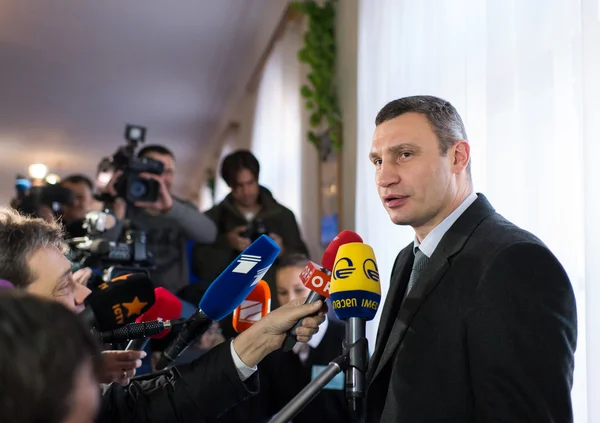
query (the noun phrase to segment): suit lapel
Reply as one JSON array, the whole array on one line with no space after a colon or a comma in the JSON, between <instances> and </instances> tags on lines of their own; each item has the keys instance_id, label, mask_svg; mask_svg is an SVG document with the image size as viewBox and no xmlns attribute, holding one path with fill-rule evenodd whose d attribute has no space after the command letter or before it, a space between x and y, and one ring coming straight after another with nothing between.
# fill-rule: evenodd
<instances>
[{"instance_id":1,"label":"suit lapel","mask_svg":"<svg viewBox=\"0 0 600 423\"><path fill-rule=\"evenodd\" d=\"M390 288L381 317L386 316L381 337L379 333L373 360L370 364L368 381L372 382L380 373L392 356L403 339L415 315L425 300L441 280L450 267L449 259L461 250L472 233L482 220L492 214L494 210L487 200L482 194L478 194L478 198L457 220L445 234L424 268L418 281L405 299L403 297L408 279L414 259L412 252L412 244L403 250L399 256L397 262L401 271L393 275L394 290ZM396 301L403 301L396 316L389 315L398 309ZM391 331L387 337L386 334L391 324ZM400 285L404 288L400 291Z\"/></svg>"},{"instance_id":2,"label":"suit lapel","mask_svg":"<svg viewBox=\"0 0 600 423\"><path fill-rule=\"evenodd\" d=\"M370 381L380 359L389 336L389 333L393 326L396 318L393 314L394 310L398 310L404 292L405 292L414 257L412 250L413 243L411 243L400 252L394 264L392 274L393 279L391 281L380 320L380 324L378 329L374 354L369 363L367 374L367 380Z\"/></svg>"},{"instance_id":3,"label":"suit lapel","mask_svg":"<svg viewBox=\"0 0 600 423\"><path fill-rule=\"evenodd\" d=\"M378 364L374 372L373 378L377 377L381 370L387 363L394 353L397 347L401 342L405 334L411 323L414 316L427 296L439 282L449 267L447 257L434 253L423 270L420 278L403 302L395 319L393 319L393 325L389 336L386 343L380 343L383 350ZM403 296L404 291L398 295Z\"/></svg>"}]
</instances>

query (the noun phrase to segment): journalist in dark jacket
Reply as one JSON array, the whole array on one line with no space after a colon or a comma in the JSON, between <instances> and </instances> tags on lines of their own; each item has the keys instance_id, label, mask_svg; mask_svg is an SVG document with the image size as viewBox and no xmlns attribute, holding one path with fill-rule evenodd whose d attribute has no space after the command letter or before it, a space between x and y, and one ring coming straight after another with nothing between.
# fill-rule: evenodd
<instances>
[{"instance_id":1,"label":"journalist in dark jacket","mask_svg":"<svg viewBox=\"0 0 600 423\"><path fill-rule=\"evenodd\" d=\"M280 256L286 253L308 253L293 212L275 200L271 192L258 184L259 163L250 152L241 150L233 153L224 159L221 168L221 175L231 189L231 193L220 203L204 213L217 225L217 240L210 244L196 244L193 255L193 270L204 283L209 284L251 243L253 236L260 232L266 233L276 241L282 249ZM277 260L274 265L264 278L269 284L271 291L275 293L275 272L278 264ZM273 297L272 309L278 307L277 301Z\"/></svg>"},{"instance_id":2,"label":"journalist in dark jacket","mask_svg":"<svg viewBox=\"0 0 600 423\"><path fill-rule=\"evenodd\" d=\"M288 330L300 319L304 319L302 326L295 331L299 342L308 342L325 318L326 308L322 309L323 303L303 304L304 298L300 298L269 314L232 341L221 344L189 364L174 367L161 373L145 376L134 381L125 387L113 383L104 390L98 423L167 423L200 423L214 419L247 398L257 393L259 388L257 364L272 352L280 348ZM316 317L305 317L317 313Z\"/></svg>"},{"instance_id":3,"label":"journalist in dark jacket","mask_svg":"<svg viewBox=\"0 0 600 423\"><path fill-rule=\"evenodd\" d=\"M190 364L173 368L161 374L148 376L142 380L129 383L144 354L139 351L116 351L102 354L102 368L97 380L112 383L104 390L98 422L105 423L185 423L189 422L200 423L217 416L258 390L257 365L262 359L281 346L288 330L299 320L303 318L303 325L296 330L298 342L308 342L324 319L325 309L321 310L322 303L303 305L303 299L278 309L266 316L231 342L225 343ZM0 208L0 279L11 282L15 289L24 291L59 302L75 313L81 312L90 290L71 272L72 266L61 249L65 246L61 225L20 215L12 210ZM116 363L117 375L112 373ZM116 385L121 382L125 387ZM314 317L306 317L317 313Z\"/></svg>"}]
</instances>

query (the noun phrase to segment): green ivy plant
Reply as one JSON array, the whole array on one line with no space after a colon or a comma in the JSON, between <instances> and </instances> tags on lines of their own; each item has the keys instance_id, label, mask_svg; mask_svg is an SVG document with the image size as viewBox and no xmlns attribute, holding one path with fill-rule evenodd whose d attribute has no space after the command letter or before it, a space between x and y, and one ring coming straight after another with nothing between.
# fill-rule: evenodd
<instances>
[{"instance_id":1,"label":"green ivy plant","mask_svg":"<svg viewBox=\"0 0 600 423\"><path fill-rule=\"evenodd\" d=\"M305 105L309 112L311 129L307 134L308 140L321 150L321 138L313 131L326 123L328 136L334 149L340 152L342 145L341 133L342 129L341 115L335 80L336 56L335 16L336 12L335 5L336 0L327 0L318 2L314 0L294 1L291 6L308 18L308 28L304 37L304 46L298 53L299 62L309 64L310 70L307 76L308 84L301 87L301 94L305 101Z\"/></svg>"}]
</instances>

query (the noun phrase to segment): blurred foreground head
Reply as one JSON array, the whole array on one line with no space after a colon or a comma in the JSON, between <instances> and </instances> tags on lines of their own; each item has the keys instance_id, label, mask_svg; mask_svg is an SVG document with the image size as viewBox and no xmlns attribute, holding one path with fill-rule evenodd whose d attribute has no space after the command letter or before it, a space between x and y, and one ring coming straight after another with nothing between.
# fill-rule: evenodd
<instances>
[{"instance_id":1,"label":"blurred foreground head","mask_svg":"<svg viewBox=\"0 0 600 423\"><path fill-rule=\"evenodd\" d=\"M100 370L100 357L98 347L89 332L75 314L58 302L44 299L17 290L1 289L0 294L0 377L4 388L0 393L0 422L37 423L90 423L94 421L99 406L100 394L97 375Z\"/></svg>"}]
</instances>

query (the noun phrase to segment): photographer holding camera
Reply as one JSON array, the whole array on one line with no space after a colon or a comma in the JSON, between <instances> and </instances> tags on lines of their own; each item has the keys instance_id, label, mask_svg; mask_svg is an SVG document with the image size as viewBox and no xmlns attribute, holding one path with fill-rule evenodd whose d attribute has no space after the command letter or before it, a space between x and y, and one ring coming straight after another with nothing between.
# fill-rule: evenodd
<instances>
[{"instance_id":1,"label":"photographer holding camera","mask_svg":"<svg viewBox=\"0 0 600 423\"><path fill-rule=\"evenodd\" d=\"M74 199L70 204L63 205L61 210L62 222L65 227L67 238L83 237L87 234L86 230L83 226L85 220L86 214L92 210L94 198L93 197L93 183L87 176L80 174L74 174L66 176L60 183L60 186L69 190L73 193Z\"/></svg>"},{"instance_id":2,"label":"photographer holding camera","mask_svg":"<svg viewBox=\"0 0 600 423\"><path fill-rule=\"evenodd\" d=\"M301 253L307 255L307 248L301 237L299 228L293 212L276 201L270 191L258 183L260 168L259 162L251 152L244 150L238 150L224 158L220 171L221 176L231 189L231 193L220 203L205 213L216 223L218 230L218 237L214 243L200 243L195 246L193 264L195 273L203 280L209 282L219 275L233 259L261 234L268 234L281 248L280 256L284 253ZM264 278L268 282L272 292L276 292L274 277L277 266L277 260ZM223 327L224 334L233 335L230 327ZM272 306L274 310L278 305L274 295Z\"/></svg>"},{"instance_id":3,"label":"photographer holding camera","mask_svg":"<svg viewBox=\"0 0 600 423\"><path fill-rule=\"evenodd\" d=\"M107 207L113 211L118 219L129 219L133 227L146 232L148 247L154 257L156 268L150 272L155 286L162 286L175 294L189 283L189 266L187 256L187 243L190 239L196 242L209 243L214 241L217 233L215 224L190 203L177 198L170 193L175 174L175 158L173 153L165 147L157 145L143 147L137 154L136 162L151 163L159 163L162 172L142 172L133 176L127 175L127 170L117 170L103 191L113 197ZM140 201L131 201L134 192L139 194ZM140 180L149 182L141 188ZM152 202L148 200L152 191L154 191Z\"/></svg>"}]
</instances>

